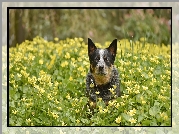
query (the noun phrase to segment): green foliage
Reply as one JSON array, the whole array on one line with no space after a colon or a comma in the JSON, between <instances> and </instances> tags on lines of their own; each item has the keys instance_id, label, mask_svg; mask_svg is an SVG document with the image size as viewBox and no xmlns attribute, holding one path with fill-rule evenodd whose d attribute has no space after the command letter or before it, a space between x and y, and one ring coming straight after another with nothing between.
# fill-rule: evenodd
<instances>
[{"instance_id":1,"label":"green foliage","mask_svg":"<svg viewBox=\"0 0 179 134\"><path fill-rule=\"evenodd\" d=\"M122 23L121 27L123 28L119 34L124 35L126 35L127 38L133 36L134 40L136 40L142 36L145 36L148 40L149 43L154 43L154 40L156 44L162 44L160 43L169 44L170 42L171 36L171 32L169 32L170 28L171 27L167 24L169 23L167 19L164 19L164 15L163 17L162 13L170 13L169 10L144 10L138 9L140 10L130 10L129 14L128 15L124 15L124 22L126 23Z\"/></svg>"},{"instance_id":2,"label":"green foliage","mask_svg":"<svg viewBox=\"0 0 179 134\"><path fill-rule=\"evenodd\" d=\"M93 39L95 42L99 42L104 43L105 40L112 40L115 38L122 39L124 38L136 40L141 37L147 37L149 43L163 44L170 44L171 34L171 29L169 23L168 23L171 19L171 9L109 9L52 9L48 10L42 9L32 9L28 10L12 9L10 11L10 45L14 46L18 43L19 44L25 40L31 40L37 35L44 37L49 40L53 40L53 38L57 37L60 39L66 39L66 37L72 38L77 37L81 37L85 39L89 37Z\"/></svg>"},{"instance_id":3,"label":"green foliage","mask_svg":"<svg viewBox=\"0 0 179 134\"><path fill-rule=\"evenodd\" d=\"M53 42L49 42L39 37L35 37L32 42L27 40L15 48L10 48L9 83L9 104L10 126L20 125L27 126L108 126L167 126L171 125L171 114L170 110L171 104L171 85L170 46L151 44L147 43L145 38L141 38L140 41L131 41L124 39L119 41L115 65L120 73L121 88L122 96L113 101L110 101L108 106L105 105L103 101L99 100L93 115L88 106L86 106L88 99L85 95L85 83L86 75L89 69L89 63L87 53L87 47L82 38L78 38L62 40L55 38ZM103 45L96 43L97 47L107 47L111 42L107 42Z\"/></svg>"}]
</instances>

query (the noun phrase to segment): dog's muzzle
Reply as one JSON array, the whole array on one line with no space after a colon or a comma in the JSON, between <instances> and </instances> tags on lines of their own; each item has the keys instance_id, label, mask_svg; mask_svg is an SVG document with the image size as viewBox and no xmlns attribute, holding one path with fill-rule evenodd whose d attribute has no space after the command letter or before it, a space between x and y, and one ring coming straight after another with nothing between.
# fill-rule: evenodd
<instances>
[{"instance_id":1,"label":"dog's muzzle","mask_svg":"<svg viewBox=\"0 0 179 134\"><path fill-rule=\"evenodd\" d=\"M97 74L102 75L106 75L107 74L107 70L105 69L105 65L101 63L100 62L97 66Z\"/></svg>"}]
</instances>

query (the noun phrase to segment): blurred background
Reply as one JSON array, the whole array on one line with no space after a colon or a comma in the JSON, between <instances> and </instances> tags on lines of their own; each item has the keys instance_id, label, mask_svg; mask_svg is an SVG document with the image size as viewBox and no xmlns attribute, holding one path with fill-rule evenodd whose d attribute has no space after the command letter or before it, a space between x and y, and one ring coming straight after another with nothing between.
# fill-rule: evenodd
<instances>
[{"instance_id":1,"label":"blurred background","mask_svg":"<svg viewBox=\"0 0 179 134\"><path fill-rule=\"evenodd\" d=\"M147 42L151 43L160 44L164 43L166 45L170 44L171 40L171 9L9 9L9 46L12 47L17 45L15 44L19 44L26 40L32 40L34 37L39 36L49 41L53 40L56 36L60 39L72 38L76 37L80 37L84 38L84 41L87 42L87 38L91 38L95 42L103 43L107 41L111 41L115 38L119 39L127 39L138 40L142 37L147 37Z\"/></svg>"}]
</instances>

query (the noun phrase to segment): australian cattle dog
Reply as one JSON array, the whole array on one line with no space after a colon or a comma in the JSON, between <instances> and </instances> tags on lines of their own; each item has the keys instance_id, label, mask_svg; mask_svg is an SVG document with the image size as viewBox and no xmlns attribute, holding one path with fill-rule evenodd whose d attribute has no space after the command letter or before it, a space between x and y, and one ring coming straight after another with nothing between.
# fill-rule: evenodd
<instances>
[{"instance_id":1,"label":"australian cattle dog","mask_svg":"<svg viewBox=\"0 0 179 134\"><path fill-rule=\"evenodd\" d=\"M106 104L107 105L109 101L118 97L119 95L120 97L120 88L119 75L117 70L114 66L115 56L116 58L117 46L117 39L113 40L113 41L108 48L103 49L97 48L90 38L88 38L88 53L90 64L90 69L88 75L87 73L86 82L86 94L89 99L90 106L94 108L96 105L97 100L98 102L98 98L101 98Z\"/></svg>"}]
</instances>

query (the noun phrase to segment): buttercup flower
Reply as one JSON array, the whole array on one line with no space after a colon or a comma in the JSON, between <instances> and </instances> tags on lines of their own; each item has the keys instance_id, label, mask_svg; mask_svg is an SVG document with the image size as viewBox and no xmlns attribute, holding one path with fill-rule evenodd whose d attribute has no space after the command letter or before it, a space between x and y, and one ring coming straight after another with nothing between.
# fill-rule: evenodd
<instances>
[{"instance_id":1,"label":"buttercup flower","mask_svg":"<svg viewBox=\"0 0 179 134\"><path fill-rule=\"evenodd\" d=\"M121 117L117 117L115 121L115 122L119 124L120 122L121 124Z\"/></svg>"},{"instance_id":2,"label":"buttercup flower","mask_svg":"<svg viewBox=\"0 0 179 134\"><path fill-rule=\"evenodd\" d=\"M130 117L129 122L131 122L131 124L136 123L138 121L136 119L132 118L131 119Z\"/></svg>"}]
</instances>

